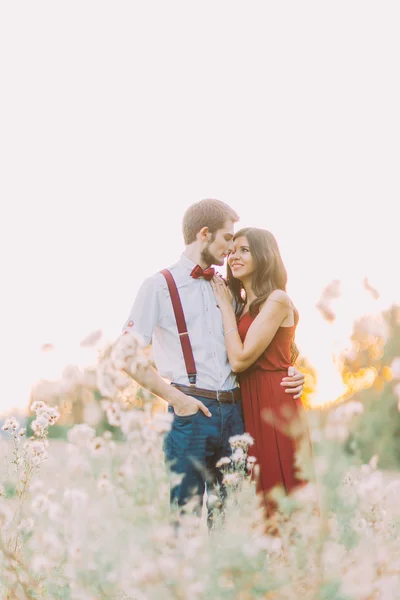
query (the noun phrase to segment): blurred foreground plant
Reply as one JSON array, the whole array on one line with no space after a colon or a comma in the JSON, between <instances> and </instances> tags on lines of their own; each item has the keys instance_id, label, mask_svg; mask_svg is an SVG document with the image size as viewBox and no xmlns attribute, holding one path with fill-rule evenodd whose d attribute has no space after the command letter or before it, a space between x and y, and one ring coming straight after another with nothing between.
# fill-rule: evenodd
<instances>
[{"instance_id":1,"label":"blurred foreground plant","mask_svg":"<svg viewBox=\"0 0 400 600\"><path fill-rule=\"evenodd\" d=\"M101 407L111 425L120 429L124 442L116 443L108 431L98 435L94 426L79 424L69 430L67 443L46 442L48 427L57 420L58 412L50 406L51 395L31 406L36 413L33 438L28 441L13 418L4 425L11 439L2 442L2 455L6 456L1 475L0 502L0 576L3 587L1 598L64 600L132 599L143 600L272 598L276 600L319 599L365 600L398 598L400 566L398 484L377 469L377 457L364 464L346 451L352 424L362 417L363 406L356 401L309 413L317 480L288 497L280 490L275 491L279 509L274 516L274 530L267 528L250 474L258 466L245 455L250 436L231 439L232 455L221 460L228 492L223 513L218 496L210 499L215 508L214 527L209 534L204 519L200 520L192 514L190 503L179 516L169 505L169 489L172 477L164 463L162 447L164 435L170 426L170 415L152 410L151 399L145 395L142 409L132 409L124 397L130 381L122 372L135 361L143 361L139 339L125 335L118 344L103 353L94 376L87 377L88 384L99 393ZM302 447L298 457L306 476L314 470L302 460Z\"/></svg>"}]
</instances>

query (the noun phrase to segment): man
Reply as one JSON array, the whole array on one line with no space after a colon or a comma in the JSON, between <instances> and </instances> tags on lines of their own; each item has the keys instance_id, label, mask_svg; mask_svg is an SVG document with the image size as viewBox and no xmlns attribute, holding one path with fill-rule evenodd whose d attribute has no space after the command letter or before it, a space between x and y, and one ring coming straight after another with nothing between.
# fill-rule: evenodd
<instances>
[{"instance_id":1,"label":"man","mask_svg":"<svg viewBox=\"0 0 400 600\"><path fill-rule=\"evenodd\" d=\"M235 211L223 202L216 200L202 200L188 208L183 219L183 232L186 248L179 261L166 272L156 273L142 284L123 332L133 331L141 335L147 345L152 341L157 372L150 367L140 367L131 375L141 386L170 403L168 409L174 416L171 430L165 440L166 457L173 470L183 475L182 482L171 490L171 501L182 507L190 498L197 497L199 511L207 482L208 488L221 481L221 473L216 465L220 458L231 455L229 437L244 433L240 393L236 378L231 370L226 353L221 313L216 303L210 281L214 271L211 265L222 265L233 247L233 225L240 219ZM295 376L283 378L289 392L300 396L305 377L295 370ZM179 311L179 298L183 312L179 323ZM163 378L172 381L170 386Z\"/></svg>"}]
</instances>

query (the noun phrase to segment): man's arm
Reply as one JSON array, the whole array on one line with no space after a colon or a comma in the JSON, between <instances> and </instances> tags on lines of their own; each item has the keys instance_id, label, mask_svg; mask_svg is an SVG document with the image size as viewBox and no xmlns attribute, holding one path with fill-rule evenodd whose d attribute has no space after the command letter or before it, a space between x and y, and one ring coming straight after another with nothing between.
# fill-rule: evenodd
<instances>
[{"instance_id":1,"label":"man's arm","mask_svg":"<svg viewBox=\"0 0 400 600\"><path fill-rule=\"evenodd\" d=\"M139 385L155 395L167 401L174 409L175 414L179 416L189 416L196 413L200 410L209 418L211 414L207 407L199 400L183 393L178 389L168 384L150 364L138 365L134 372L126 371Z\"/></svg>"},{"instance_id":2,"label":"man's arm","mask_svg":"<svg viewBox=\"0 0 400 600\"><path fill-rule=\"evenodd\" d=\"M207 416L211 416L211 414L205 405L200 401L195 398L186 395L166 382L153 367L147 364L144 366L140 360L136 366L134 372L126 371L138 384L153 394L164 399L174 407L175 413L179 416L188 416L194 414L200 410ZM128 333L139 334L147 346L150 342L159 317L159 304L157 294L158 276L154 276L144 281L139 290L127 321L123 329L123 334Z\"/></svg>"}]
</instances>

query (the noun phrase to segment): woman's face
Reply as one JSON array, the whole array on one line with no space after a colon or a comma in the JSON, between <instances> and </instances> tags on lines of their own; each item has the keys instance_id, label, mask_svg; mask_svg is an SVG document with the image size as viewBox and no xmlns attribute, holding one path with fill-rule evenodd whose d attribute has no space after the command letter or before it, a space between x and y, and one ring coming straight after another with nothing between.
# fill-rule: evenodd
<instances>
[{"instance_id":1,"label":"woman's face","mask_svg":"<svg viewBox=\"0 0 400 600\"><path fill-rule=\"evenodd\" d=\"M255 270L254 260L250 251L248 240L244 235L235 239L233 243L234 247L228 258L228 262L232 272L233 277L242 281L252 276Z\"/></svg>"}]
</instances>

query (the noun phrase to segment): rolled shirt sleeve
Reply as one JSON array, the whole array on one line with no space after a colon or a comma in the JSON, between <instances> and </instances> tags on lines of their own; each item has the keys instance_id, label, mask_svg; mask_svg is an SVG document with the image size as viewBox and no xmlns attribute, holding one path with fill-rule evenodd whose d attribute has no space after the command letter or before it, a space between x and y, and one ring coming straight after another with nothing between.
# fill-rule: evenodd
<instances>
[{"instance_id":1,"label":"rolled shirt sleeve","mask_svg":"<svg viewBox=\"0 0 400 600\"><path fill-rule=\"evenodd\" d=\"M134 332L140 335L146 345L150 344L154 328L157 322L159 314L159 306L157 292L157 278L153 276L144 281L139 290L128 318L123 328L122 333L130 332Z\"/></svg>"}]
</instances>

